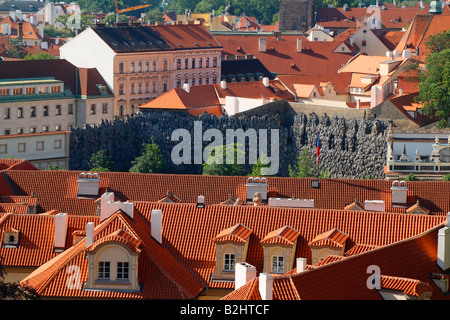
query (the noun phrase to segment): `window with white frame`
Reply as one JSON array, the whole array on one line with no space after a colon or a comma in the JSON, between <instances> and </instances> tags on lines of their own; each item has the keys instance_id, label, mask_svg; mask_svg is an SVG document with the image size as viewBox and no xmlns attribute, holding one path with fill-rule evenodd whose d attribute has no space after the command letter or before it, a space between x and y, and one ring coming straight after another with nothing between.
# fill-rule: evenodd
<instances>
[{"instance_id":1,"label":"window with white frame","mask_svg":"<svg viewBox=\"0 0 450 320\"><path fill-rule=\"evenodd\" d=\"M272 268L271 272L274 273L284 273L284 257L282 256L272 256Z\"/></svg>"},{"instance_id":2,"label":"window with white frame","mask_svg":"<svg viewBox=\"0 0 450 320\"><path fill-rule=\"evenodd\" d=\"M224 257L224 271L234 271L235 269L236 258L235 254L225 254Z\"/></svg>"},{"instance_id":3,"label":"window with white frame","mask_svg":"<svg viewBox=\"0 0 450 320\"><path fill-rule=\"evenodd\" d=\"M98 277L96 277L100 280L109 280L110 278L110 262L108 261L100 261L98 264Z\"/></svg>"}]
</instances>

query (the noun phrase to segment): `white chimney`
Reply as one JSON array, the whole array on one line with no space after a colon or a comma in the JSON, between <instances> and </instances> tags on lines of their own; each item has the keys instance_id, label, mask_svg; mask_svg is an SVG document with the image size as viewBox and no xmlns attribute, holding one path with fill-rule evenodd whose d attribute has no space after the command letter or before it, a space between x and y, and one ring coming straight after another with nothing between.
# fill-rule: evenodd
<instances>
[{"instance_id":1,"label":"white chimney","mask_svg":"<svg viewBox=\"0 0 450 320\"><path fill-rule=\"evenodd\" d=\"M201 195L197 197L197 208L201 207L202 208L206 207L205 206L205 197L202 195Z\"/></svg>"},{"instance_id":2,"label":"white chimney","mask_svg":"<svg viewBox=\"0 0 450 320\"><path fill-rule=\"evenodd\" d=\"M394 50L393 53L393 58L398 58L399 56L399 51L398 50Z\"/></svg>"},{"instance_id":3,"label":"white chimney","mask_svg":"<svg viewBox=\"0 0 450 320\"><path fill-rule=\"evenodd\" d=\"M100 179L98 173L80 173L77 181L78 183L78 190L77 195L80 196L98 196Z\"/></svg>"},{"instance_id":4,"label":"white chimney","mask_svg":"<svg viewBox=\"0 0 450 320\"><path fill-rule=\"evenodd\" d=\"M408 59L406 58L411 58L411 51L408 49L406 49L402 51L402 58Z\"/></svg>"},{"instance_id":5,"label":"white chimney","mask_svg":"<svg viewBox=\"0 0 450 320\"><path fill-rule=\"evenodd\" d=\"M253 177L249 177L246 184L247 194L247 200L253 200L253 197L256 192L260 192L262 200L267 200L268 185L267 180L266 178Z\"/></svg>"},{"instance_id":6,"label":"white chimney","mask_svg":"<svg viewBox=\"0 0 450 320\"><path fill-rule=\"evenodd\" d=\"M131 218L133 218L133 214L134 208L133 202L124 202L109 200L108 201L104 200L106 201L101 201L100 217L101 221L103 221L108 218L112 215L119 210L123 211L126 214ZM102 196L103 199L103 197L106 193Z\"/></svg>"},{"instance_id":7,"label":"white chimney","mask_svg":"<svg viewBox=\"0 0 450 320\"><path fill-rule=\"evenodd\" d=\"M393 56L392 52L390 51L386 51L386 56L390 58Z\"/></svg>"},{"instance_id":8,"label":"white chimney","mask_svg":"<svg viewBox=\"0 0 450 320\"><path fill-rule=\"evenodd\" d=\"M298 273L302 273L300 272L306 271L306 263L307 259L305 258L301 258L301 257L296 259L296 272Z\"/></svg>"},{"instance_id":9,"label":"white chimney","mask_svg":"<svg viewBox=\"0 0 450 320\"><path fill-rule=\"evenodd\" d=\"M40 23L38 26L38 31L41 38L42 40L44 37L44 27L43 23Z\"/></svg>"},{"instance_id":10,"label":"white chimney","mask_svg":"<svg viewBox=\"0 0 450 320\"><path fill-rule=\"evenodd\" d=\"M356 108L359 109L360 107L360 100L359 98L356 102Z\"/></svg>"},{"instance_id":11,"label":"white chimney","mask_svg":"<svg viewBox=\"0 0 450 320\"><path fill-rule=\"evenodd\" d=\"M269 84L270 82L268 77L264 77L262 80L263 84L265 87L269 87Z\"/></svg>"},{"instance_id":12,"label":"white chimney","mask_svg":"<svg viewBox=\"0 0 450 320\"><path fill-rule=\"evenodd\" d=\"M227 82L224 80L223 79L220 83L221 88L224 90L228 89L227 88Z\"/></svg>"},{"instance_id":13,"label":"white chimney","mask_svg":"<svg viewBox=\"0 0 450 320\"><path fill-rule=\"evenodd\" d=\"M354 42L354 34L351 34L350 37L350 45L353 46Z\"/></svg>"},{"instance_id":14,"label":"white chimney","mask_svg":"<svg viewBox=\"0 0 450 320\"><path fill-rule=\"evenodd\" d=\"M68 217L67 213L58 213L54 218L55 223L54 234L54 248L61 249L65 249L68 226Z\"/></svg>"},{"instance_id":15,"label":"white chimney","mask_svg":"<svg viewBox=\"0 0 450 320\"><path fill-rule=\"evenodd\" d=\"M11 24L7 23L3 23L2 26L2 34L5 35L10 35L11 33Z\"/></svg>"},{"instance_id":16,"label":"white chimney","mask_svg":"<svg viewBox=\"0 0 450 320\"><path fill-rule=\"evenodd\" d=\"M155 209L151 211L151 235L158 243L162 244L162 212L163 211Z\"/></svg>"},{"instance_id":17,"label":"white chimney","mask_svg":"<svg viewBox=\"0 0 450 320\"><path fill-rule=\"evenodd\" d=\"M447 223L445 227L440 229L438 233L438 238L437 259L437 264L443 271L447 271L450 267L450 211L447 215Z\"/></svg>"},{"instance_id":18,"label":"white chimney","mask_svg":"<svg viewBox=\"0 0 450 320\"><path fill-rule=\"evenodd\" d=\"M86 247L88 247L94 243L94 231L95 227L93 222L88 222L86 225Z\"/></svg>"},{"instance_id":19,"label":"white chimney","mask_svg":"<svg viewBox=\"0 0 450 320\"><path fill-rule=\"evenodd\" d=\"M235 290L239 288L248 282L256 277L257 272L255 267L247 263L243 262L239 263L235 263Z\"/></svg>"},{"instance_id":20,"label":"white chimney","mask_svg":"<svg viewBox=\"0 0 450 320\"><path fill-rule=\"evenodd\" d=\"M259 51L261 52L265 52L266 50L266 38L259 38Z\"/></svg>"},{"instance_id":21,"label":"white chimney","mask_svg":"<svg viewBox=\"0 0 450 320\"><path fill-rule=\"evenodd\" d=\"M405 181L401 181L395 180L392 184L391 190L392 194L392 204L406 205L407 201L407 193L408 189Z\"/></svg>"},{"instance_id":22,"label":"white chimney","mask_svg":"<svg viewBox=\"0 0 450 320\"><path fill-rule=\"evenodd\" d=\"M301 38L297 38L297 52L302 52L302 40Z\"/></svg>"},{"instance_id":23,"label":"white chimney","mask_svg":"<svg viewBox=\"0 0 450 320\"><path fill-rule=\"evenodd\" d=\"M384 212L385 210L385 202L382 200L366 200L365 203L365 210L367 211L371 211Z\"/></svg>"},{"instance_id":24,"label":"white chimney","mask_svg":"<svg viewBox=\"0 0 450 320\"><path fill-rule=\"evenodd\" d=\"M381 86L372 86L371 91L371 102L370 107L373 108L380 104L382 102L383 98L383 87Z\"/></svg>"},{"instance_id":25,"label":"white chimney","mask_svg":"<svg viewBox=\"0 0 450 320\"><path fill-rule=\"evenodd\" d=\"M259 292L262 300L273 300L273 276L267 273L261 273L259 277Z\"/></svg>"},{"instance_id":26,"label":"white chimney","mask_svg":"<svg viewBox=\"0 0 450 320\"><path fill-rule=\"evenodd\" d=\"M55 45L59 45L59 43L60 37L58 36L56 37L55 38Z\"/></svg>"},{"instance_id":27,"label":"white chimney","mask_svg":"<svg viewBox=\"0 0 450 320\"><path fill-rule=\"evenodd\" d=\"M189 83L184 83L183 86L183 90L188 93L190 93L190 87Z\"/></svg>"}]
</instances>

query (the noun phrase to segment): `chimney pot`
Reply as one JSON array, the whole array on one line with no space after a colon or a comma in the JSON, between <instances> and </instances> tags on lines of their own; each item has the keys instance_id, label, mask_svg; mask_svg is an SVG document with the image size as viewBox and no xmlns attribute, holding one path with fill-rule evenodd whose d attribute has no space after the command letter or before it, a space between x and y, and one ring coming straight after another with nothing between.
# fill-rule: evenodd
<instances>
[{"instance_id":1,"label":"chimney pot","mask_svg":"<svg viewBox=\"0 0 450 320\"><path fill-rule=\"evenodd\" d=\"M225 90L227 89L227 84L225 80L222 80L220 84L222 89Z\"/></svg>"}]
</instances>

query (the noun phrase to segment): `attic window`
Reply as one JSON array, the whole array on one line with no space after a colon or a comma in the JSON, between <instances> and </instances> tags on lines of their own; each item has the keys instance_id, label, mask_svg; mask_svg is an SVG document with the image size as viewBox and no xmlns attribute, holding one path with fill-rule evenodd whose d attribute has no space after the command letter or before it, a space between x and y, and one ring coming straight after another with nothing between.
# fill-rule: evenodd
<instances>
[{"instance_id":1,"label":"attic window","mask_svg":"<svg viewBox=\"0 0 450 320\"><path fill-rule=\"evenodd\" d=\"M12 228L4 231L2 247L9 248L14 248L18 247L19 243L19 241L20 231L16 229Z\"/></svg>"}]
</instances>

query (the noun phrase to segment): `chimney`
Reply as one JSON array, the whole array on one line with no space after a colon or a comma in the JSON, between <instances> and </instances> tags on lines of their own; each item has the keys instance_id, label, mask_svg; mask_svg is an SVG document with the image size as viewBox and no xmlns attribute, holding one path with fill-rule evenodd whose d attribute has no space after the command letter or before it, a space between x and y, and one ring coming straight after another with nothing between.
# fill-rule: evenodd
<instances>
[{"instance_id":1,"label":"chimney","mask_svg":"<svg viewBox=\"0 0 450 320\"><path fill-rule=\"evenodd\" d=\"M438 233L438 237L437 258L437 263L440 268L445 272L450 268L450 211L447 215L447 222L445 227L440 229Z\"/></svg>"},{"instance_id":2,"label":"chimney","mask_svg":"<svg viewBox=\"0 0 450 320\"><path fill-rule=\"evenodd\" d=\"M308 208L313 209L314 207L314 199L305 199L283 198L274 198L270 197L268 201L268 206L271 207L278 207L299 208Z\"/></svg>"},{"instance_id":3,"label":"chimney","mask_svg":"<svg viewBox=\"0 0 450 320\"><path fill-rule=\"evenodd\" d=\"M411 57L411 51L408 49L406 49L402 51L402 58L405 58L406 59Z\"/></svg>"},{"instance_id":4,"label":"chimney","mask_svg":"<svg viewBox=\"0 0 450 320\"><path fill-rule=\"evenodd\" d=\"M94 229L95 227L93 222L88 222L86 225L86 247L88 247L94 243Z\"/></svg>"},{"instance_id":5,"label":"chimney","mask_svg":"<svg viewBox=\"0 0 450 320\"><path fill-rule=\"evenodd\" d=\"M247 194L247 201L252 201L253 197L256 192L260 192L262 200L267 200L268 185L267 180L266 178L253 177L249 177L246 184Z\"/></svg>"},{"instance_id":6,"label":"chimney","mask_svg":"<svg viewBox=\"0 0 450 320\"><path fill-rule=\"evenodd\" d=\"M360 107L360 100L359 98L356 102L356 108L359 109Z\"/></svg>"},{"instance_id":7,"label":"chimney","mask_svg":"<svg viewBox=\"0 0 450 320\"><path fill-rule=\"evenodd\" d=\"M59 43L60 37L58 36L56 37L55 38L55 45L59 45Z\"/></svg>"},{"instance_id":8,"label":"chimney","mask_svg":"<svg viewBox=\"0 0 450 320\"><path fill-rule=\"evenodd\" d=\"M383 98L383 90L382 86L372 86L371 93L371 102L370 107L373 108L380 104L382 102Z\"/></svg>"},{"instance_id":9,"label":"chimney","mask_svg":"<svg viewBox=\"0 0 450 320\"><path fill-rule=\"evenodd\" d=\"M268 77L264 77L262 80L263 84L265 87L269 87L269 84L270 82Z\"/></svg>"},{"instance_id":10,"label":"chimney","mask_svg":"<svg viewBox=\"0 0 450 320\"><path fill-rule=\"evenodd\" d=\"M59 213L55 216L54 241L54 248L57 249L64 250L66 245L66 239L68 227L68 217L67 213Z\"/></svg>"},{"instance_id":11,"label":"chimney","mask_svg":"<svg viewBox=\"0 0 450 320\"><path fill-rule=\"evenodd\" d=\"M205 197L203 195L199 195L201 196L198 196L197 200L197 204L196 207L199 208L204 208L205 206Z\"/></svg>"},{"instance_id":12,"label":"chimney","mask_svg":"<svg viewBox=\"0 0 450 320\"><path fill-rule=\"evenodd\" d=\"M78 183L78 189L77 196L98 196L99 190L99 183L100 181L98 173L80 173L77 181Z\"/></svg>"},{"instance_id":13,"label":"chimney","mask_svg":"<svg viewBox=\"0 0 450 320\"><path fill-rule=\"evenodd\" d=\"M367 211L371 211L384 212L385 210L385 202L382 200L366 200L365 203L365 210Z\"/></svg>"},{"instance_id":14,"label":"chimney","mask_svg":"<svg viewBox=\"0 0 450 320\"><path fill-rule=\"evenodd\" d=\"M393 53L393 57L394 59L399 57L399 51L398 50L394 50Z\"/></svg>"},{"instance_id":15,"label":"chimney","mask_svg":"<svg viewBox=\"0 0 450 320\"><path fill-rule=\"evenodd\" d=\"M297 38L297 52L302 52L302 40L301 38Z\"/></svg>"},{"instance_id":16,"label":"chimney","mask_svg":"<svg viewBox=\"0 0 450 320\"><path fill-rule=\"evenodd\" d=\"M249 281L255 278L257 273L256 268L253 266L247 263L243 262L239 263L236 263L235 268L235 290L246 284Z\"/></svg>"},{"instance_id":17,"label":"chimney","mask_svg":"<svg viewBox=\"0 0 450 320\"><path fill-rule=\"evenodd\" d=\"M221 88L224 90L228 89L227 88L227 84L225 80L222 80L220 83Z\"/></svg>"},{"instance_id":18,"label":"chimney","mask_svg":"<svg viewBox=\"0 0 450 320\"><path fill-rule=\"evenodd\" d=\"M44 27L43 23L40 23L38 26L39 36L40 34L41 39L44 39Z\"/></svg>"},{"instance_id":19,"label":"chimney","mask_svg":"<svg viewBox=\"0 0 450 320\"><path fill-rule=\"evenodd\" d=\"M259 292L262 300L273 300L273 276L267 273L261 273L259 277Z\"/></svg>"},{"instance_id":20,"label":"chimney","mask_svg":"<svg viewBox=\"0 0 450 320\"><path fill-rule=\"evenodd\" d=\"M395 204L400 205L406 205L407 201L407 193L408 189L405 181L401 181L395 180L392 184L391 190L392 194L392 204L395 205Z\"/></svg>"},{"instance_id":21,"label":"chimney","mask_svg":"<svg viewBox=\"0 0 450 320\"><path fill-rule=\"evenodd\" d=\"M19 20L17 24L18 26L18 35L21 40L23 37L23 24L22 20Z\"/></svg>"},{"instance_id":22,"label":"chimney","mask_svg":"<svg viewBox=\"0 0 450 320\"><path fill-rule=\"evenodd\" d=\"M301 257L296 259L296 272L298 273L302 273L300 272L306 271L306 258L301 258Z\"/></svg>"},{"instance_id":23,"label":"chimney","mask_svg":"<svg viewBox=\"0 0 450 320\"><path fill-rule=\"evenodd\" d=\"M127 214L131 218L133 218L133 214L134 208L133 202L126 202L114 201L114 193L110 192L107 192L102 195L100 202L100 216L101 222L108 218L116 212L120 210Z\"/></svg>"},{"instance_id":24,"label":"chimney","mask_svg":"<svg viewBox=\"0 0 450 320\"><path fill-rule=\"evenodd\" d=\"M386 56L390 58L394 57L393 56L392 52L390 51L386 51Z\"/></svg>"},{"instance_id":25,"label":"chimney","mask_svg":"<svg viewBox=\"0 0 450 320\"><path fill-rule=\"evenodd\" d=\"M151 211L151 235L158 243L162 244L162 211L160 210L156 210L156 209Z\"/></svg>"},{"instance_id":26,"label":"chimney","mask_svg":"<svg viewBox=\"0 0 450 320\"><path fill-rule=\"evenodd\" d=\"M266 38L259 38L259 51L262 52L266 52Z\"/></svg>"},{"instance_id":27,"label":"chimney","mask_svg":"<svg viewBox=\"0 0 450 320\"><path fill-rule=\"evenodd\" d=\"M190 87L189 83L184 83L183 86L183 90L188 93L190 93Z\"/></svg>"}]
</instances>

